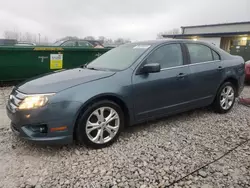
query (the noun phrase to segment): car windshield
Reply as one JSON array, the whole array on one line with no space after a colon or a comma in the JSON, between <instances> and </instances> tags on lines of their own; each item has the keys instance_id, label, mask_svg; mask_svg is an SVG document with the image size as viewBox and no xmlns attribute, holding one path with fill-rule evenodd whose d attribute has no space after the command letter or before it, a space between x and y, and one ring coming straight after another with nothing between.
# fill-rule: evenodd
<instances>
[{"instance_id":1,"label":"car windshield","mask_svg":"<svg viewBox=\"0 0 250 188\"><path fill-rule=\"evenodd\" d=\"M127 45L123 45L113 49L104 54L87 65L87 68L92 69L100 69L117 70L117 71L126 69L127 68L131 65L151 46L149 45L144 45L131 44Z\"/></svg>"}]
</instances>

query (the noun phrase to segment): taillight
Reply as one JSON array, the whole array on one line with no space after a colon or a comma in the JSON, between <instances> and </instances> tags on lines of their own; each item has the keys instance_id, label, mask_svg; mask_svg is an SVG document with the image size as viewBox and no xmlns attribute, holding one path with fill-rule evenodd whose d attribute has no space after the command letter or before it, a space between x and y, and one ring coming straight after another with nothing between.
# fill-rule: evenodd
<instances>
[{"instance_id":1,"label":"taillight","mask_svg":"<svg viewBox=\"0 0 250 188\"><path fill-rule=\"evenodd\" d=\"M245 64L245 72L248 74L250 74L250 64Z\"/></svg>"}]
</instances>

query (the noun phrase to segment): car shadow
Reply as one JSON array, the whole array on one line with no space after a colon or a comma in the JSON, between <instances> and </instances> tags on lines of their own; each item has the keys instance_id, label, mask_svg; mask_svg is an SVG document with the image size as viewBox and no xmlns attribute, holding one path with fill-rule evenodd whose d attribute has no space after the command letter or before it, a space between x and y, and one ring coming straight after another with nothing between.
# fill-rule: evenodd
<instances>
[{"instance_id":1,"label":"car shadow","mask_svg":"<svg viewBox=\"0 0 250 188\"><path fill-rule=\"evenodd\" d=\"M155 126L166 126L164 125L172 122L177 120L175 119L177 119L179 120L184 119L193 115L199 113L213 112L213 109L210 107L205 107L203 108L195 109L184 112L178 113L179 114L170 115L165 117L154 119L141 123L131 126L125 126L123 133L125 133L126 134L121 136L127 136L129 137L130 132L131 133L137 133L144 130L153 130ZM171 124L167 126L169 127L168 128L174 127Z\"/></svg>"},{"instance_id":2,"label":"car shadow","mask_svg":"<svg viewBox=\"0 0 250 188\"><path fill-rule=\"evenodd\" d=\"M118 140L128 140L135 134L145 134L141 132L154 132L155 128L159 126L165 126L169 129L179 126L174 123L178 120L182 120L182 118L184 122L186 118L194 115L198 113L198 114L211 113L212 111L213 110L209 107L205 107L207 108L202 108L188 111L173 115L161 118L159 118L142 123L131 126L126 126L122 132ZM61 152L73 152L78 151L85 152L91 150L97 150L88 147L82 144L78 143L74 140L73 143L66 145L49 145L40 144L24 140L20 138L16 137L15 139L16 139L12 145L12 149L16 149L21 147L23 149L29 151L31 150L37 153L41 153L45 154L45 152L47 156L53 156ZM116 144L121 144L119 143L113 143ZM173 125L171 124L173 121ZM112 144L111 146L108 147L112 147Z\"/></svg>"}]
</instances>

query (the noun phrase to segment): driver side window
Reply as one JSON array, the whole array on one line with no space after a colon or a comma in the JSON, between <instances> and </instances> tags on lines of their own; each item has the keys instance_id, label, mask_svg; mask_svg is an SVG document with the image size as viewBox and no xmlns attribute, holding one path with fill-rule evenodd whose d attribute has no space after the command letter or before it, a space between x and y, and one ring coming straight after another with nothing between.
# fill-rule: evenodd
<instances>
[{"instance_id":1,"label":"driver side window","mask_svg":"<svg viewBox=\"0 0 250 188\"><path fill-rule=\"evenodd\" d=\"M147 64L152 63L158 63L160 64L162 69L167 68L179 66L183 65L183 59L181 45L179 44L170 44L162 46L154 51L147 59Z\"/></svg>"}]
</instances>

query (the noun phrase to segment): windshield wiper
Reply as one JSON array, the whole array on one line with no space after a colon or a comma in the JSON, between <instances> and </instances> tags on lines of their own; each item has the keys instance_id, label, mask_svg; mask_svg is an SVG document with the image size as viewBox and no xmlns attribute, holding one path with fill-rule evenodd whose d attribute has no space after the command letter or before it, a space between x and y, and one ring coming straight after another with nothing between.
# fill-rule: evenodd
<instances>
[{"instance_id":1,"label":"windshield wiper","mask_svg":"<svg viewBox=\"0 0 250 188\"><path fill-rule=\"evenodd\" d=\"M80 66L80 67L85 69L96 70L101 70L93 67L88 67L88 64L90 63L87 63Z\"/></svg>"},{"instance_id":2,"label":"windshield wiper","mask_svg":"<svg viewBox=\"0 0 250 188\"><path fill-rule=\"evenodd\" d=\"M90 67L86 66L89 64L86 64L79 66L84 69L94 70L105 71L115 71L113 70L104 68L100 68Z\"/></svg>"},{"instance_id":3,"label":"windshield wiper","mask_svg":"<svg viewBox=\"0 0 250 188\"><path fill-rule=\"evenodd\" d=\"M88 66L84 67L87 69L94 70L101 70L93 67L86 67Z\"/></svg>"},{"instance_id":4,"label":"windshield wiper","mask_svg":"<svg viewBox=\"0 0 250 188\"><path fill-rule=\"evenodd\" d=\"M90 63L87 63L80 65L80 68L87 68L87 65Z\"/></svg>"}]
</instances>

